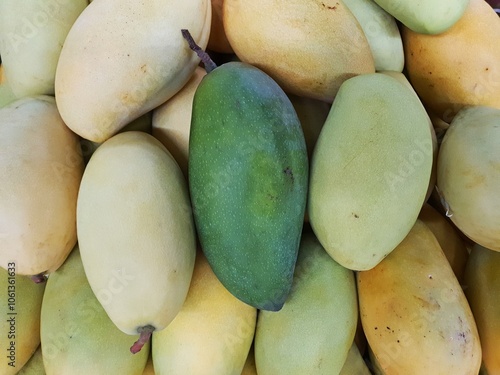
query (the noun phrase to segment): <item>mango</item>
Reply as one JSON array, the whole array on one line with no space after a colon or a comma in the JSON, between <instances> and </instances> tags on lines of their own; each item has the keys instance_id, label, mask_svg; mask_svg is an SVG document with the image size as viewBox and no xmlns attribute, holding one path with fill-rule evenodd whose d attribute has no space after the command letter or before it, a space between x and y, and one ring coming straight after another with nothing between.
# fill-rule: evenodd
<instances>
[{"instance_id":1,"label":"mango","mask_svg":"<svg viewBox=\"0 0 500 375\"><path fill-rule=\"evenodd\" d=\"M347 358L339 374L340 375L372 375L366 364L356 344L354 342L348 352Z\"/></svg>"},{"instance_id":2,"label":"mango","mask_svg":"<svg viewBox=\"0 0 500 375\"><path fill-rule=\"evenodd\" d=\"M441 248L443 251L459 282L463 283L464 274L468 256L468 251L466 245L459 232L448 220L444 215L427 203L425 203L422 208L419 214L419 219L426 224L428 228L432 231L439 243Z\"/></svg>"},{"instance_id":3,"label":"mango","mask_svg":"<svg viewBox=\"0 0 500 375\"><path fill-rule=\"evenodd\" d=\"M394 251L373 269L357 273L358 296L362 323L369 345L383 374L388 375L399 374L478 374L481 363L481 346L475 321L464 293L435 237L423 222L418 219L410 232Z\"/></svg>"},{"instance_id":4,"label":"mango","mask_svg":"<svg viewBox=\"0 0 500 375\"><path fill-rule=\"evenodd\" d=\"M470 0L467 8L460 20L447 31L439 35L426 35L412 31L406 27L402 27L402 36L406 63L405 68L410 81L426 107L440 118L449 123L461 108L471 105L482 105L500 108L500 45L498 41L500 37L500 24L497 13L483 0ZM431 0L433 10L439 4L448 2L444 1L435 2ZM415 4L418 2L408 2L408 4Z\"/></svg>"},{"instance_id":5,"label":"mango","mask_svg":"<svg viewBox=\"0 0 500 375\"><path fill-rule=\"evenodd\" d=\"M43 299L41 315L41 344L44 366L47 375L70 374L74 375L87 374L103 375L108 374L141 375L146 364L150 344L146 344L144 351L135 356L131 355L128 349L130 345L130 336L120 331L109 318L97 299L88 282L83 266L79 247L77 245L62 266L49 277ZM119 293L118 289L110 286L108 292ZM121 286L124 281L120 280L112 286Z\"/></svg>"},{"instance_id":6,"label":"mango","mask_svg":"<svg viewBox=\"0 0 500 375\"><path fill-rule=\"evenodd\" d=\"M14 94L18 98L37 95L55 95L55 77L58 60L68 32L76 20L88 4L87 0L72 0L68 1L54 0L29 0L21 2L14 0L1 0L0 5L0 49L6 77Z\"/></svg>"},{"instance_id":7,"label":"mango","mask_svg":"<svg viewBox=\"0 0 500 375\"><path fill-rule=\"evenodd\" d=\"M0 185L0 246L0 266L6 268L8 262L16 261L16 272L21 275L34 275L55 271L64 261L76 242L76 208L77 196L84 166L78 137L66 127L60 116L54 98L49 96L36 96L17 100L0 110L0 149L2 153L0 160L0 174L2 178Z\"/></svg>"},{"instance_id":8,"label":"mango","mask_svg":"<svg viewBox=\"0 0 500 375\"><path fill-rule=\"evenodd\" d=\"M92 156L85 170L79 192L77 204L77 228L82 261L89 283L97 298L110 318L120 330L130 335L140 335L137 345L133 346L132 351L140 350L140 346L153 332L162 330L171 322L180 310L187 294L193 270L196 251L196 238L187 185L179 166L160 142L145 132L129 131L115 135L100 146Z\"/></svg>"},{"instance_id":9,"label":"mango","mask_svg":"<svg viewBox=\"0 0 500 375\"><path fill-rule=\"evenodd\" d=\"M152 127L152 135L157 139L168 149L179 165L186 179L188 178L188 162L189 140L191 122L193 98L196 90L203 77L206 75L206 70L198 66L190 79L182 89L170 99L153 110Z\"/></svg>"},{"instance_id":10,"label":"mango","mask_svg":"<svg viewBox=\"0 0 500 375\"><path fill-rule=\"evenodd\" d=\"M399 1L387 0L375 0L376 3L401 22L405 26L417 33L426 34L441 34L449 29L460 20L466 10L469 0L442 0L438 1L432 0L416 0L412 1L404 0Z\"/></svg>"},{"instance_id":11,"label":"mango","mask_svg":"<svg viewBox=\"0 0 500 375\"><path fill-rule=\"evenodd\" d=\"M291 102L277 83L261 70L248 64L239 62L230 62L217 67L205 76L196 91L193 101L189 146L189 184L196 226L201 246L214 272L222 283L231 293L244 302L259 309L278 311L283 305L291 287L303 223L308 188L308 161L305 141L301 125Z\"/></svg>"},{"instance_id":12,"label":"mango","mask_svg":"<svg viewBox=\"0 0 500 375\"><path fill-rule=\"evenodd\" d=\"M257 310L234 297L220 282L211 269L203 253L199 251L197 255L191 283L187 298L181 310L170 324L163 331L153 333L152 357L155 370L157 374L182 375L239 375L242 371L254 337L257 314Z\"/></svg>"},{"instance_id":13,"label":"mango","mask_svg":"<svg viewBox=\"0 0 500 375\"><path fill-rule=\"evenodd\" d=\"M332 102L342 82L353 76L375 72L374 61L368 41L359 23L347 6L342 1L336 0L311 1L305 0L272 1L264 0L223 0L223 23L227 38L235 53L242 61L258 67L271 76L287 93Z\"/></svg>"},{"instance_id":14,"label":"mango","mask_svg":"<svg viewBox=\"0 0 500 375\"><path fill-rule=\"evenodd\" d=\"M417 97L397 80L384 74L377 73L350 78L341 86L316 144L311 163L308 209L311 226L326 251L339 263L347 268L355 270L366 270L374 267L402 241L414 224L425 198L428 189L433 157L433 148L428 116Z\"/></svg>"},{"instance_id":15,"label":"mango","mask_svg":"<svg viewBox=\"0 0 500 375\"><path fill-rule=\"evenodd\" d=\"M29 277L17 274L17 264L13 261L6 269L0 268L0 310L3 314L0 324L0 333L1 337L0 346L2 353L0 357L0 373L3 375L12 375L16 374L24 367L38 347L40 343L40 318L42 302L46 283L36 284Z\"/></svg>"},{"instance_id":16,"label":"mango","mask_svg":"<svg viewBox=\"0 0 500 375\"><path fill-rule=\"evenodd\" d=\"M369 44L374 61L376 71L389 71L402 72L404 65L404 56L402 40L396 21L393 16L388 13L372 0L342 0L356 18L363 30Z\"/></svg>"},{"instance_id":17,"label":"mango","mask_svg":"<svg viewBox=\"0 0 500 375\"><path fill-rule=\"evenodd\" d=\"M83 138L100 143L114 135L127 124L166 101L182 88L194 71L200 60L190 50L182 37L181 31L183 27L189 28L196 41L204 48L207 44L210 30L211 12L210 0L152 0L144 3L131 0L98 0L91 3L77 19L67 36L58 61L55 80L55 94L59 110L67 126Z\"/></svg>"},{"instance_id":18,"label":"mango","mask_svg":"<svg viewBox=\"0 0 500 375\"><path fill-rule=\"evenodd\" d=\"M326 252L312 233L306 231L302 237L291 294L279 312L259 311L255 340L255 358L258 375L284 374L293 375L338 374L344 365L354 338L358 319L358 307L354 273L335 262Z\"/></svg>"},{"instance_id":19,"label":"mango","mask_svg":"<svg viewBox=\"0 0 500 375\"><path fill-rule=\"evenodd\" d=\"M492 375L500 373L500 301L496 297L500 291L500 253L485 248L477 244L472 247L466 267L465 274L465 283L464 290L468 300L477 325L482 347L482 357L484 366L488 374Z\"/></svg>"},{"instance_id":20,"label":"mango","mask_svg":"<svg viewBox=\"0 0 500 375\"><path fill-rule=\"evenodd\" d=\"M447 215L460 230L473 241L492 250L500 251L500 183L500 109L482 106L471 106L461 110L452 121L443 139L438 157L437 174L437 184L442 202L447 211Z\"/></svg>"}]
</instances>

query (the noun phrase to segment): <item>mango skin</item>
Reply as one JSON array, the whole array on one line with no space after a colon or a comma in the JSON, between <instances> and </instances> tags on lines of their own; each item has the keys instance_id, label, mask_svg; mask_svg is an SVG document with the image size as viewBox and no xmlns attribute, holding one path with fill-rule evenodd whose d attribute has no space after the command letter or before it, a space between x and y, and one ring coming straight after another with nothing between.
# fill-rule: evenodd
<instances>
[{"instance_id":1,"label":"mango skin","mask_svg":"<svg viewBox=\"0 0 500 375\"><path fill-rule=\"evenodd\" d=\"M472 310L477 326L481 341L483 362L488 374L493 375L500 373L500 301L497 296L500 294L500 253L485 248L477 244L472 247L467 263L465 271L465 286L464 290Z\"/></svg>"},{"instance_id":2,"label":"mango skin","mask_svg":"<svg viewBox=\"0 0 500 375\"><path fill-rule=\"evenodd\" d=\"M437 173L437 185L442 199L445 203L454 224L468 237L473 241L489 249L500 251L500 184L500 109L482 106L470 106L462 109L452 121L443 139L438 156Z\"/></svg>"},{"instance_id":3,"label":"mango skin","mask_svg":"<svg viewBox=\"0 0 500 375\"><path fill-rule=\"evenodd\" d=\"M427 193L433 158L432 138L428 117L417 97L397 80L382 73L352 77L341 86L316 144L311 163L308 210L311 227L326 250L337 262L347 268L355 270L366 270L374 267L401 242L414 224Z\"/></svg>"},{"instance_id":4,"label":"mango skin","mask_svg":"<svg viewBox=\"0 0 500 375\"><path fill-rule=\"evenodd\" d=\"M120 331L109 318L94 294L88 282L82 263L79 247L76 246L61 267L49 277L42 304L41 319L41 343L44 366L47 375L71 374L75 375L88 374L103 375L107 374L142 375L149 354L150 342L146 343L145 347L137 354L131 355L129 349L133 341L130 336Z\"/></svg>"},{"instance_id":5,"label":"mango skin","mask_svg":"<svg viewBox=\"0 0 500 375\"><path fill-rule=\"evenodd\" d=\"M388 375L406 375L451 374L477 375L481 364L481 348L476 324L470 308L463 291L434 235L423 222L417 220L411 231L392 253L373 269L357 273L358 296L362 323L369 345L383 374Z\"/></svg>"},{"instance_id":6,"label":"mango skin","mask_svg":"<svg viewBox=\"0 0 500 375\"><path fill-rule=\"evenodd\" d=\"M358 320L358 307L354 273L335 262L326 252L312 232L304 232L302 239L297 262L292 290L282 309L278 312L259 311L255 338L255 357L257 373L263 375L285 374L290 375L309 375L338 374L344 365L353 342Z\"/></svg>"},{"instance_id":7,"label":"mango skin","mask_svg":"<svg viewBox=\"0 0 500 375\"><path fill-rule=\"evenodd\" d=\"M40 321L41 307L46 283L36 284L29 277L18 274L15 264L10 270L0 268L0 310L3 316L0 322L0 348L2 352L0 358L0 374L5 375L12 375L17 374L20 370L29 360L40 344ZM10 310L9 299L9 286L15 286L15 292L14 311ZM8 337L12 334L10 322L7 320L12 317L6 314L11 311L15 313L15 337ZM15 360L14 367L8 365L12 360L10 357L10 342L15 340Z\"/></svg>"},{"instance_id":8,"label":"mango skin","mask_svg":"<svg viewBox=\"0 0 500 375\"><path fill-rule=\"evenodd\" d=\"M452 27L462 16L470 0L439 0L441 1L429 0L401 1L385 0L375 0L375 2L407 27L418 33L425 34L440 34Z\"/></svg>"},{"instance_id":9,"label":"mango skin","mask_svg":"<svg viewBox=\"0 0 500 375\"><path fill-rule=\"evenodd\" d=\"M289 99L274 80L257 68L241 62L230 62L217 68L203 78L194 96L189 148L189 186L191 194L195 221L201 246L213 270L222 283L233 295L256 308L275 311L281 308L290 290L302 229L308 186L308 164L305 140L298 117Z\"/></svg>"}]
</instances>

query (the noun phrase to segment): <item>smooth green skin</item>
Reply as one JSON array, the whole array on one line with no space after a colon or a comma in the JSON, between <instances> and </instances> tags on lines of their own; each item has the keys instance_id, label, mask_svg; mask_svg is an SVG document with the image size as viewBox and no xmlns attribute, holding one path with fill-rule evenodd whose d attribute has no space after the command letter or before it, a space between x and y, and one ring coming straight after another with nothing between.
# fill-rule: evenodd
<instances>
[{"instance_id":1,"label":"smooth green skin","mask_svg":"<svg viewBox=\"0 0 500 375\"><path fill-rule=\"evenodd\" d=\"M42 353L40 345L38 348L26 364L22 368L17 375L46 375L43 362L43 358Z\"/></svg>"},{"instance_id":2,"label":"smooth green skin","mask_svg":"<svg viewBox=\"0 0 500 375\"><path fill-rule=\"evenodd\" d=\"M8 297L9 275L7 270L0 268L0 312L3 314L0 323L0 374L5 375L14 375L26 364L40 343L40 312L46 283L36 284L27 276L15 274L15 313L15 367L9 366L10 359L7 357L11 339L9 336L10 331L9 312Z\"/></svg>"},{"instance_id":3,"label":"smooth green skin","mask_svg":"<svg viewBox=\"0 0 500 375\"><path fill-rule=\"evenodd\" d=\"M425 198L429 183L433 158L432 138L427 114L417 97L397 80L382 73L376 73L354 77L344 82L338 93L316 144L311 163L308 210L311 226L325 249L338 263L351 270L367 270L373 268L401 242L415 223Z\"/></svg>"},{"instance_id":4,"label":"smooth green skin","mask_svg":"<svg viewBox=\"0 0 500 375\"><path fill-rule=\"evenodd\" d=\"M484 373L498 374L500 370L500 302L498 298L500 291L500 252L487 249L475 243L471 250L466 266L464 281L465 286L464 291L468 300L476 322L481 341L483 360L483 367Z\"/></svg>"},{"instance_id":5,"label":"smooth green skin","mask_svg":"<svg viewBox=\"0 0 500 375\"><path fill-rule=\"evenodd\" d=\"M347 356L347 358L339 374L340 375L372 375L366 364L358 349L357 345L353 342Z\"/></svg>"},{"instance_id":6,"label":"smooth green skin","mask_svg":"<svg viewBox=\"0 0 500 375\"><path fill-rule=\"evenodd\" d=\"M374 59L376 72L385 70L398 72L402 72L404 65L404 58L403 45L401 37L396 21L393 16L389 14L372 0L342 0L357 19L368 41Z\"/></svg>"},{"instance_id":7,"label":"smooth green skin","mask_svg":"<svg viewBox=\"0 0 500 375\"><path fill-rule=\"evenodd\" d=\"M189 150L189 183L195 219L201 246L214 272L226 288L240 300L259 309L276 311L282 307L291 287L304 216L308 183L308 162L305 140L298 117L289 99L274 80L257 68L241 62L231 62L222 65L205 76L194 95Z\"/></svg>"},{"instance_id":8,"label":"smooth green skin","mask_svg":"<svg viewBox=\"0 0 500 375\"><path fill-rule=\"evenodd\" d=\"M457 22L463 14L469 3L469 0L415 0L411 1L407 0L373 0L382 8L410 29L418 33L429 34L437 34L445 32Z\"/></svg>"},{"instance_id":9,"label":"smooth green skin","mask_svg":"<svg viewBox=\"0 0 500 375\"><path fill-rule=\"evenodd\" d=\"M344 364L355 335L358 317L358 307L354 273L335 262L325 251L312 233L304 232L301 243L295 272L292 290L282 309L278 312L259 311L254 345L256 366L258 375L274 375L278 374L297 375L339 374Z\"/></svg>"},{"instance_id":10,"label":"smooth green skin","mask_svg":"<svg viewBox=\"0 0 500 375\"><path fill-rule=\"evenodd\" d=\"M142 375L148 358L150 347L149 341L135 356L130 353L130 348L137 337L128 335L120 331L109 318L93 293L87 280L83 267L78 246L73 250L62 266L49 276L43 300L41 315L41 345L46 375L55 375L68 374L77 375L82 374L107 375L112 374L135 375Z\"/></svg>"}]
</instances>

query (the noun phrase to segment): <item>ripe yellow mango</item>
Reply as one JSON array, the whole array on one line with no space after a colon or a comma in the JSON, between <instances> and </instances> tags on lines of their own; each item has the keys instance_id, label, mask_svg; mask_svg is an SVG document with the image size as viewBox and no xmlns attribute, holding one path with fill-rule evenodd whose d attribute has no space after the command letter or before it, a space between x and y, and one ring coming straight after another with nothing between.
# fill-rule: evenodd
<instances>
[{"instance_id":1,"label":"ripe yellow mango","mask_svg":"<svg viewBox=\"0 0 500 375\"><path fill-rule=\"evenodd\" d=\"M375 72L374 60L366 37L359 23L346 5L340 0L309 1L305 0L223 0L223 21L226 35L236 55L243 61L258 67L269 75L288 93L314 98L331 102L343 81L356 75Z\"/></svg>"},{"instance_id":2,"label":"ripe yellow mango","mask_svg":"<svg viewBox=\"0 0 500 375\"><path fill-rule=\"evenodd\" d=\"M475 244L472 248L466 267L465 274L465 281L464 290L470 304L477 326L481 341L483 362L488 374L493 375L500 373L500 300L497 298L500 293L500 253L485 248L479 245Z\"/></svg>"},{"instance_id":3,"label":"ripe yellow mango","mask_svg":"<svg viewBox=\"0 0 500 375\"><path fill-rule=\"evenodd\" d=\"M500 26L499 17L488 3L483 0L470 0L467 9L461 18L447 31L438 35L427 35L412 31L406 27L402 27L402 35L405 54L406 70L410 81L426 107L446 122L450 122L458 111L466 105L484 105L500 108L500 43ZM433 8L442 2L431 0ZM407 0L407 4L416 3Z\"/></svg>"},{"instance_id":4,"label":"ripe yellow mango","mask_svg":"<svg viewBox=\"0 0 500 375\"><path fill-rule=\"evenodd\" d=\"M319 240L330 255L343 266L355 270L366 270L374 267L400 243L413 226L427 193L433 158L433 146L428 116L417 97L397 80L382 73L353 77L344 83L338 93L315 147L311 163L308 211L311 225Z\"/></svg>"},{"instance_id":5,"label":"ripe yellow mango","mask_svg":"<svg viewBox=\"0 0 500 375\"><path fill-rule=\"evenodd\" d=\"M15 261L18 274L35 275L44 272L52 272L60 266L76 243L76 205L78 191L83 172L83 161L78 137L65 126L59 114L53 96L37 96L17 100L0 110L0 149L2 153L0 160L0 207L0 267L6 267L8 262Z\"/></svg>"},{"instance_id":6,"label":"ripe yellow mango","mask_svg":"<svg viewBox=\"0 0 500 375\"><path fill-rule=\"evenodd\" d=\"M145 2L130 0L98 0L92 2L80 15L69 32L61 52L56 71L55 88L58 108L67 126L83 138L96 142L102 142L115 134L128 123L166 101L182 88L194 71L200 60L192 51L181 34L181 29L187 29L201 48L206 48L210 31L211 11L211 0L152 0Z\"/></svg>"},{"instance_id":7,"label":"ripe yellow mango","mask_svg":"<svg viewBox=\"0 0 500 375\"><path fill-rule=\"evenodd\" d=\"M158 374L181 375L239 375L242 371L254 337L257 314L256 308L246 304L235 297L222 285L212 270L204 254L200 250L197 255L191 283L187 298L181 310L170 324L162 331L153 333L152 355L154 366Z\"/></svg>"},{"instance_id":8,"label":"ripe yellow mango","mask_svg":"<svg viewBox=\"0 0 500 375\"><path fill-rule=\"evenodd\" d=\"M469 375L478 374L481 363L481 346L475 321L463 291L435 237L423 222L418 219L407 236L391 254L371 270L359 272L357 276L358 295L362 323L369 345L384 375L445 374L458 374Z\"/></svg>"},{"instance_id":9,"label":"ripe yellow mango","mask_svg":"<svg viewBox=\"0 0 500 375\"><path fill-rule=\"evenodd\" d=\"M202 79L206 74L206 69L197 67L190 79L182 89L171 98L153 110L152 125L152 135L162 143L177 161L186 179L188 178L188 159L189 139L191 123L193 98L197 88Z\"/></svg>"}]
</instances>

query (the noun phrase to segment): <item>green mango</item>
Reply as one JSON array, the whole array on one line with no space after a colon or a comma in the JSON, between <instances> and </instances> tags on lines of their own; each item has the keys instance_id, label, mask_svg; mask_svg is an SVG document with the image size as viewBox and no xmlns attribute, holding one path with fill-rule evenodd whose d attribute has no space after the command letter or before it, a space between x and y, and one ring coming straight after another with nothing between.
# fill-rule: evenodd
<instances>
[{"instance_id":1,"label":"green mango","mask_svg":"<svg viewBox=\"0 0 500 375\"><path fill-rule=\"evenodd\" d=\"M407 27L415 32L425 34L439 34L444 32L454 25L461 17L469 4L469 0L401 0L397 1L391 0L374 0L377 4Z\"/></svg>"},{"instance_id":2,"label":"green mango","mask_svg":"<svg viewBox=\"0 0 500 375\"><path fill-rule=\"evenodd\" d=\"M82 263L78 244L72 251L63 265L49 276L42 304L41 317L41 344L44 366L47 375L71 374L76 375L82 374L105 375L113 374L132 375L142 375L149 355L150 343L146 343L144 349L133 356L130 352L130 336L120 331L109 318L94 294L87 280Z\"/></svg>"},{"instance_id":3,"label":"green mango","mask_svg":"<svg viewBox=\"0 0 500 375\"><path fill-rule=\"evenodd\" d=\"M195 220L201 245L214 272L224 286L235 296L246 303L260 309L275 311L281 309L291 287L304 217L308 183L308 162L305 139L296 111L287 96L275 81L259 69L248 64L239 62L229 62L216 68L205 76L196 91L193 102L189 147L189 184Z\"/></svg>"},{"instance_id":4,"label":"green mango","mask_svg":"<svg viewBox=\"0 0 500 375\"><path fill-rule=\"evenodd\" d=\"M358 320L358 308L354 272L339 265L328 255L312 233L304 232L302 239L297 262L292 290L282 309L278 312L260 311L255 336L255 361L258 375L286 374L291 375L307 375L339 374L345 363L354 338Z\"/></svg>"},{"instance_id":5,"label":"green mango","mask_svg":"<svg viewBox=\"0 0 500 375\"><path fill-rule=\"evenodd\" d=\"M343 83L334 101L328 117L317 141L311 163L308 212L311 225L319 240L331 256L344 267L358 271L373 268L403 240L415 223L427 193L433 159L433 143L427 115L417 96L394 78L381 73L356 76Z\"/></svg>"}]
</instances>

